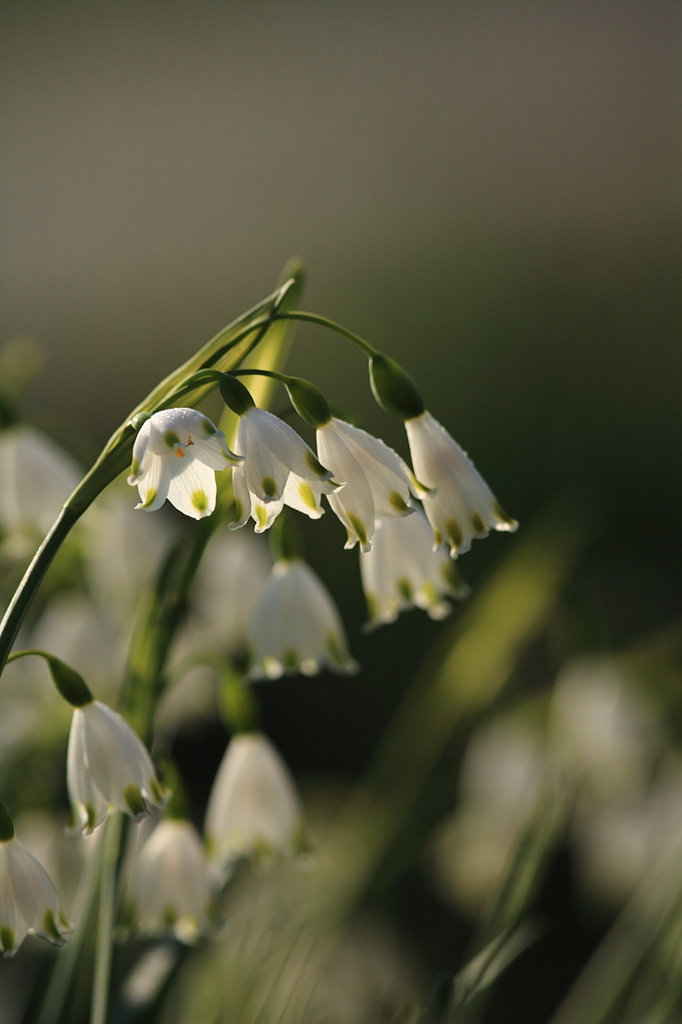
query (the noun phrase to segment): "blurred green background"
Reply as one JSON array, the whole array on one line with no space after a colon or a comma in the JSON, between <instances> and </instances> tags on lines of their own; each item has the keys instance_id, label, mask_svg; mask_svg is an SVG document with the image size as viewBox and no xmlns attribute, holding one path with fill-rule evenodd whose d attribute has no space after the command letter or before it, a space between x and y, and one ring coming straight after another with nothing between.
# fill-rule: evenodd
<instances>
[{"instance_id":1,"label":"blurred green background","mask_svg":"<svg viewBox=\"0 0 682 1024\"><path fill-rule=\"evenodd\" d=\"M26 417L58 438L86 463L143 393L231 319L270 291L287 256L301 254L310 269L304 307L341 321L402 361L416 377L433 412L466 448L507 509L525 524L556 494L582 493L595 508L600 532L569 591L588 626L567 648L625 641L678 617L682 592L679 559L682 354L679 341L682 239L679 50L682 9L673 3L313 3L257 3L4 3L2 11L2 303L0 338L32 334L46 347L47 363L22 404ZM348 776L362 769L401 690L439 628L413 612L391 631L360 637L364 609L355 556L342 551L342 528L331 516L304 530L311 560L342 606L362 675L349 681L289 679L261 689L267 727L299 774ZM288 367L312 380L405 455L403 430L372 403L363 358L329 334L301 327ZM462 559L462 573L476 587L513 540L498 534Z\"/></svg>"}]
</instances>

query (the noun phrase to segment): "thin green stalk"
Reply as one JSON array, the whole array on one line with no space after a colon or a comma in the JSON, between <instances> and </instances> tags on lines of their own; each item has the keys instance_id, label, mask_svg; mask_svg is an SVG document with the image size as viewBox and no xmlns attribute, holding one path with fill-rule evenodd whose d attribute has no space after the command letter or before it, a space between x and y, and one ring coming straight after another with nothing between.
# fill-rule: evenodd
<instances>
[{"instance_id":1,"label":"thin green stalk","mask_svg":"<svg viewBox=\"0 0 682 1024\"><path fill-rule=\"evenodd\" d=\"M278 313L271 319L278 320L296 320L316 324L330 329L350 341L358 347L370 358L379 354L377 350L367 342L363 338L339 324L318 314L302 311L292 311L284 313Z\"/></svg>"},{"instance_id":2,"label":"thin green stalk","mask_svg":"<svg viewBox=\"0 0 682 1024\"><path fill-rule=\"evenodd\" d=\"M113 938L116 892L116 878L122 828L122 817L120 813L111 814L105 825L104 848L103 853L96 941L94 976L90 1020L90 1024L106 1024L113 949Z\"/></svg>"},{"instance_id":3,"label":"thin green stalk","mask_svg":"<svg viewBox=\"0 0 682 1024\"><path fill-rule=\"evenodd\" d=\"M49 566L64 540L81 514L65 506L37 551L11 601L0 626L0 672L3 669L21 624Z\"/></svg>"}]
</instances>

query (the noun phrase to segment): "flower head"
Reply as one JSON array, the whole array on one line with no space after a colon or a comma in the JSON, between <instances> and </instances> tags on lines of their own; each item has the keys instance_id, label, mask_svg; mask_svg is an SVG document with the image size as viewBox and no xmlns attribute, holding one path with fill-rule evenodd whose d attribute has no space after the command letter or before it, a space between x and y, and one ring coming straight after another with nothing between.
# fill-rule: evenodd
<instances>
[{"instance_id":1,"label":"flower head","mask_svg":"<svg viewBox=\"0 0 682 1024\"><path fill-rule=\"evenodd\" d=\"M57 945L62 944L70 928L62 914L56 892L46 872L30 851L15 837L11 819L4 805L0 805L0 948L5 956L13 956L28 933L38 935Z\"/></svg>"},{"instance_id":2,"label":"flower head","mask_svg":"<svg viewBox=\"0 0 682 1024\"><path fill-rule=\"evenodd\" d=\"M193 943L208 925L207 910L211 896L208 884L201 840L194 826L187 820L166 819L157 825L137 855L132 886L138 926L141 931L152 934L170 933L184 943Z\"/></svg>"},{"instance_id":3,"label":"flower head","mask_svg":"<svg viewBox=\"0 0 682 1024\"><path fill-rule=\"evenodd\" d=\"M425 512L433 529L435 547L448 542L453 557L469 550L473 537L486 537L490 529L513 531L517 529L518 523L506 515L465 452L429 412L425 411L419 416L406 420L405 424L416 477L421 484L430 489L421 495Z\"/></svg>"},{"instance_id":4,"label":"flower head","mask_svg":"<svg viewBox=\"0 0 682 1024\"><path fill-rule=\"evenodd\" d=\"M322 466L312 450L288 424L265 410L252 406L240 417L236 445L245 463L234 471L235 520L230 525L231 530L243 527L250 516L256 524L257 534L269 528L285 504L314 518L319 518L323 513L320 503L321 493L330 494L338 489L338 484L330 482L331 471Z\"/></svg>"},{"instance_id":5,"label":"flower head","mask_svg":"<svg viewBox=\"0 0 682 1024\"><path fill-rule=\"evenodd\" d=\"M91 833L106 817L110 806L116 807L138 820L148 813L148 805L165 806L167 795L158 781L150 756L138 736L123 718L103 703L94 700L74 709L68 744L67 759L67 786L73 814L72 833Z\"/></svg>"},{"instance_id":6,"label":"flower head","mask_svg":"<svg viewBox=\"0 0 682 1024\"><path fill-rule=\"evenodd\" d=\"M298 843L302 826L302 810L289 772L281 757L265 735L258 733L242 733L234 736L228 745L214 782L208 803L205 822L205 832L213 858L224 867L239 856L265 853L269 851L294 852Z\"/></svg>"},{"instance_id":7,"label":"flower head","mask_svg":"<svg viewBox=\"0 0 682 1024\"><path fill-rule=\"evenodd\" d=\"M370 617L368 628L395 621L400 611L414 606L424 609L432 619L442 619L450 612L451 606L445 597L464 598L469 595L469 587L461 578L452 559L442 550L433 550L432 531L422 510L415 509L414 515L403 518L382 518L377 520L372 550L360 556L361 575Z\"/></svg>"},{"instance_id":8,"label":"flower head","mask_svg":"<svg viewBox=\"0 0 682 1024\"><path fill-rule=\"evenodd\" d=\"M138 487L141 502L135 507L149 511L159 510L167 498L181 512L196 519L209 515L215 509L216 493L215 471L243 461L228 449L223 435L205 415L191 408L175 408L154 413L141 427L135 440L129 485Z\"/></svg>"},{"instance_id":9,"label":"flower head","mask_svg":"<svg viewBox=\"0 0 682 1024\"><path fill-rule=\"evenodd\" d=\"M307 564L298 559L290 560L280 559L275 564L253 612L248 631L248 639L252 650L253 660L252 677L278 678L285 672L313 675L325 666L335 671L354 672L358 667L348 653L344 629L338 612L329 593Z\"/></svg>"},{"instance_id":10,"label":"flower head","mask_svg":"<svg viewBox=\"0 0 682 1024\"><path fill-rule=\"evenodd\" d=\"M363 552L371 549L376 516L407 516L411 511L409 504L411 483L409 469L401 458L385 443L364 431L334 417L317 430L318 452L321 460L332 469L335 479L346 483L343 490L328 496L330 506L346 528L348 537L345 547L351 549L358 541Z\"/></svg>"}]
</instances>

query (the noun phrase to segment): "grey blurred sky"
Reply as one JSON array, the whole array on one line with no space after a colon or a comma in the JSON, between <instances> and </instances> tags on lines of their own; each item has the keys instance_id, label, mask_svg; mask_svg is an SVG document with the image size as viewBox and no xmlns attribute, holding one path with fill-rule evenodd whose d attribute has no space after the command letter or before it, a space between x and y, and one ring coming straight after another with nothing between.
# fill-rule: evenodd
<instances>
[{"instance_id":1,"label":"grey blurred sky","mask_svg":"<svg viewBox=\"0 0 682 1024\"><path fill-rule=\"evenodd\" d=\"M365 295L355 303L349 286L384 261L395 272L384 281L383 311L403 301L411 264L433 249L446 264L483 239L566 236L578 233L630 236L680 226L681 159L679 62L682 9L678 3L256 3L5 3L2 37L2 339L21 331L38 335L50 351L49 374L33 391L35 408L80 402L70 415L101 435L162 374L238 313L270 290L284 260L295 253L305 256L312 274L306 304L331 315L345 315L359 330L374 326Z\"/></svg>"}]
</instances>

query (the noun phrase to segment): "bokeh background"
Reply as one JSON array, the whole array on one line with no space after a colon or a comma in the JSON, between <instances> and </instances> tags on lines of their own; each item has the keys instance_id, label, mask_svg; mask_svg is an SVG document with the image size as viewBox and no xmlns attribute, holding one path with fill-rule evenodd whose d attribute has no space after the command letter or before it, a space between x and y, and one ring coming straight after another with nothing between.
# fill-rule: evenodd
<instances>
[{"instance_id":1,"label":"bokeh background","mask_svg":"<svg viewBox=\"0 0 682 1024\"><path fill-rule=\"evenodd\" d=\"M579 493L594 511L595 539L569 589L592 646L625 643L679 616L682 587L679 560L682 350L679 342L682 239L679 57L682 10L675 3L305 2L198 3L4 3L2 9L2 301L0 339L30 334L44 346L46 366L25 396L22 413L86 462L149 387L234 317L271 290L287 257L302 255L310 273L303 306L339 320L403 362L418 380L430 408L468 450L508 510L527 524L555 496ZM389 634L360 635L365 613L354 554L343 553L341 525L328 516L305 533L310 559L343 607L353 650L365 668L353 681L289 679L261 690L267 728L299 776L345 782L360 773L411 674L440 628L412 612ZM308 327L299 329L289 364L406 455L402 430L371 401L364 358L335 338ZM415 869L391 890L392 912L432 973L456 960L467 926L435 899ZM569 872L559 864L547 892L548 915L560 903L568 961L546 1001L549 1005L600 930L572 907ZM510 538L499 534L462 559L462 571L475 588L502 556ZM225 739L216 726L215 751L202 740L203 756L216 765ZM189 738L186 764L198 763Z\"/></svg>"}]
</instances>

